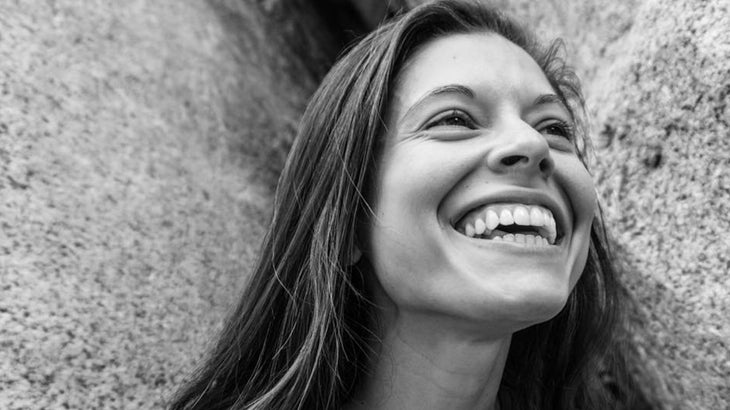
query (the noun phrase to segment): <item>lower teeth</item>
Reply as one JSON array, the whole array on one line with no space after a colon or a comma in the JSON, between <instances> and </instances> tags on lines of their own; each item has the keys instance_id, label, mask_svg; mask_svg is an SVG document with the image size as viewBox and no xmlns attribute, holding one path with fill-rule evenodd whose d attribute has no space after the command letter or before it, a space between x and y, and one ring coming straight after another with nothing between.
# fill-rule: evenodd
<instances>
[{"instance_id":1,"label":"lower teeth","mask_svg":"<svg viewBox=\"0 0 730 410\"><path fill-rule=\"evenodd\" d=\"M487 236L482 235L477 238L488 240L503 241L508 242L523 243L531 245L539 245L544 246L549 245L546 239L540 236L533 235L517 234L505 234L501 236L495 236L491 238Z\"/></svg>"}]
</instances>

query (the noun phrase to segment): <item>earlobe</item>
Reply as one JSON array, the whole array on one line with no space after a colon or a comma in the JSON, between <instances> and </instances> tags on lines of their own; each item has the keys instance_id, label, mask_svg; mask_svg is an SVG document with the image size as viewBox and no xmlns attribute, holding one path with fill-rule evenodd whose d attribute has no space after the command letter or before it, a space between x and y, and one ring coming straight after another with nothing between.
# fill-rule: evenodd
<instances>
[{"instance_id":1,"label":"earlobe","mask_svg":"<svg viewBox=\"0 0 730 410\"><path fill-rule=\"evenodd\" d=\"M356 264L357 263L358 263L362 256L362 253L358 246L353 246L352 250L350 254L347 262L347 266L351 266Z\"/></svg>"}]
</instances>

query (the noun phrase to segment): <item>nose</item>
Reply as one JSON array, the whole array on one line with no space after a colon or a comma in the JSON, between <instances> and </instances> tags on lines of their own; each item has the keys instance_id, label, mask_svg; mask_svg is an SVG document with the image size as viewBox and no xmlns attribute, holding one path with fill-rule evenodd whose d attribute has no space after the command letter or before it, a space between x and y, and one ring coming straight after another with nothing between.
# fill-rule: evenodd
<instances>
[{"instance_id":1,"label":"nose","mask_svg":"<svg viewBox=\"0 0 730 410\"><path fill-rule=\"evenodd\" d=\"M555 168L555 163L550 153L550 149L544 136L531 127L527 126L516 129L512 132L506 132L501 137L503 141L488 154L486 159L488 167L498 173L512 173L517 172L538 174L545 178L551 176Z\"/></svg>"}]
</instances>

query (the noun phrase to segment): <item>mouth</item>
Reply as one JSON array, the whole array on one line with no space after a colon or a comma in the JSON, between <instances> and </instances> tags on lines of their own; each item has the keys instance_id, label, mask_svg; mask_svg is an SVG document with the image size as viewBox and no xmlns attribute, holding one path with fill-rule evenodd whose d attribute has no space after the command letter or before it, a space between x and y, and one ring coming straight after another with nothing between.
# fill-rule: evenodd
<instances>
[{"instance_id":1,"label":"mouth","mask_svg":"<svg viewBox=\"0 0 730 410\"><path fill-rule=\"evenodd\" d=\"M482 205L470 211L455 224L454 228L460 233L468 237L477 239L510 242L536 246L552 246L559 245L563 236L560 228L557 224L552 211L547 207L540 205L530 205L518 203L499 203Z\"/></svg>"}]
</instances>

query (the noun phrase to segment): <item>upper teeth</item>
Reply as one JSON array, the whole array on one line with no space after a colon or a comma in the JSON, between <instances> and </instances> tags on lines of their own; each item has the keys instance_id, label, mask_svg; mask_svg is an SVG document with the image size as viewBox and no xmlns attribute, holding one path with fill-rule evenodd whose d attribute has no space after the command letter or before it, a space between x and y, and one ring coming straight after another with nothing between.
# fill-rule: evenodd
<instances>
[{"instance_id":1,"label":"upper teeth","mask_svg":"<svg viewBox=\"0 0 730 410\"><path fill-rule=\"evenodd\" d=\"M536 235L526 234L506 234L502 236L496 235L487 239L495 239L520 242L539 245L554 244L557 236L556 223L551 211L541 206L517 204L490 204L471 212L459 222L456 228L469 237L481 236L489 237L498 225L506 226L515 224L525 226L532 226L536 228Z\"/></svg>"}]
</instances>

